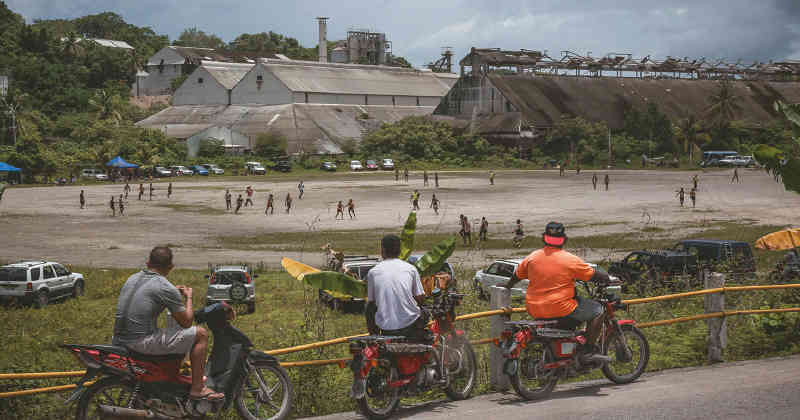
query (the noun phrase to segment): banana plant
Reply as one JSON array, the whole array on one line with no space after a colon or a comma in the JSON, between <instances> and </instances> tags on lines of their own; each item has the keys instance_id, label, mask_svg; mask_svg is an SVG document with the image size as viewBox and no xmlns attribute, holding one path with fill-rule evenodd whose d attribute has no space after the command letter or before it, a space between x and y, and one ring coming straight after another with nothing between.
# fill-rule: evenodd
<instances>
[{"instance_id":1,"label":"banana plant","mask_svg":"<svg viewBox=\"0 0 800 420\"><path fill-rule=\"evenodd\" d=\"M412 211L409 215L400 236L401 242L401 252L399 256L399 259L407 261L413 250L414 244L416 225L417 220L416 217L416 212Z\"/></svg>"}]
</instances>

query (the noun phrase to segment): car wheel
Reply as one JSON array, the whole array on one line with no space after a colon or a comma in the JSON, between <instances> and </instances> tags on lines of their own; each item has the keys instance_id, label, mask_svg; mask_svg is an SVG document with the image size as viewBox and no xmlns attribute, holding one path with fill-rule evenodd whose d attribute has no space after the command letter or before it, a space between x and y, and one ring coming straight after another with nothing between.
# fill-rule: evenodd
<instances>
[{"instance_id":1,"label":"car wheel","mask_svg":"<svg viewBox=\"0 0 800 420\"><path fill-rule=\"evenodd\" d=\"M82 281L76 281L74 287L73 286L72 297L77 298L84 295L84 285Z\"/></svg>"},{"instance_id":2,"label":"car wheel","mask_svg":"<svg viewBox=\"0 0 800 420\"><path fill-rule=\"evenodd\" d=\"M35 307L40 309L43 308L49 304L49 294L45 291L41 291L37 292L34 299L34 303Z\"/></svg>"}]
</instances>

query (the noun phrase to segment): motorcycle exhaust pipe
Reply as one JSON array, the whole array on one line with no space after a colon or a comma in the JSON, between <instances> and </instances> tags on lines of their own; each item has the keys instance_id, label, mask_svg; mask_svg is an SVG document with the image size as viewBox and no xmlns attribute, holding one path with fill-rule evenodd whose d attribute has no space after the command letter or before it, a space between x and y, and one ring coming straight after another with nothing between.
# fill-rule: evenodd
<instances>
[{"instance_id":1,"label":"motorcycle exhaust pipe","mask_svg":"<svg viewBox=\"0 0 800 420\"><path fill-rule=\"evenodd\" d=\"M98 405L98 409L101 414L101 418L105 420L119 419L142 418L151 419L168 420L170 418L159 415L148 410L133 409L129 408L114 406L102 405Z\"/></svg>"}]
</instances>

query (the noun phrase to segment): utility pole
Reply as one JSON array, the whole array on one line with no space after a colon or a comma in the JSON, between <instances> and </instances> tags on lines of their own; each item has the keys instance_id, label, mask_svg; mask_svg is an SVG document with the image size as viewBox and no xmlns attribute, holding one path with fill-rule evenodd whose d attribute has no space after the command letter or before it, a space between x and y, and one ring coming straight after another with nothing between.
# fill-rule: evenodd
<instances>
[{"instance_id":1,"label":"utility pole","mask_svg":"<svg viewBox=\"0 0 800 420\"><path fill-rule=\"evenodd\" d=\"M611 131L610 127L608 127L608 162L607 166L609 167L611 166L612 154L611 132Z\"/></svg>"},{"instance_id":2,"label":"utility pole","mask_svg":"<svg viewBox=\"0 0 800 420\"><path fill-rule=\"evenodd\" d=\"M19 103L13 104L8 102L4 99L0 97L0 102L1 100L3 105L7 108L6 112L11 118L11 128L14 145L16 148L17 142L17 137L16 114L19 107Z\"/></svg>"}]
</instances>

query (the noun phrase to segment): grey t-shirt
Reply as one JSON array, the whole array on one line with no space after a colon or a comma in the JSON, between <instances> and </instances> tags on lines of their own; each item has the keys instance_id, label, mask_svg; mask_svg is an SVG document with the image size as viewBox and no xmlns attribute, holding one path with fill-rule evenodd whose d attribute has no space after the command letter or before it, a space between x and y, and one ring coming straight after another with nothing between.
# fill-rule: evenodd
<instances>
[{"instance_id":1,"label":"grey t-shirt","mask_svg":"<svg viewBox=\"0 0 800 420\"><path fill-rule=\"evenodd\" d=\"M378 327L384 330L396 330L408 327L420 316L421 311L414 297L425 294L417 269L412 265L399 259L389 259L383 261L368 271L367 277L368 289L368 300L376 303L377 309L375 320Z\"/></svg>"},{"instance_id":2,"label":"grey t-shirt","mask_svg":"<svg viewBox=\"0 0 800 420\"><path fill-rule=\"evenodd\" d=\"M112 341L113 345L122 345L137 341L157 331L157 318L166 307L173 313L179 313L186 310L182 297L177 288L161 275L147 270L143 270L131 276L125 283L122 288L119 296Z\"/></svg>"}]
</instances>

